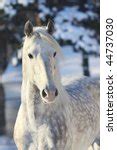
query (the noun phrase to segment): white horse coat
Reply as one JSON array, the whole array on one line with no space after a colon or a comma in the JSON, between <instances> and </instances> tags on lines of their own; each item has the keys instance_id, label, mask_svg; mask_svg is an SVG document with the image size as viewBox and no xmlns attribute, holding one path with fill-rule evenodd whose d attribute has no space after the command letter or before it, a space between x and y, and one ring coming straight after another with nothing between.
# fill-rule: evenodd
<instances>
[{"instance_id":1,"label":"white horse coat","mask_svg":"<svg viewBox=\"0 0 117 150\"><path fill-rule=\"evenodd\" d=\"M17 146L18 150L87 150L88 148L93 142L97 137L99 133L99 80L91 78L85 78L74 82L65 87L61 84L60 79L57 63L55 56L55 50L59 58L60 48L58 44L47 32L50 25L48 25L48 28L39 28L33 29L29 21L25 26L26 40L25 38L23 49L23 76L21 101L21 105L18 114L14 130L14 139ZM48 86L48 92L44 87Z\"/></svg>"}]
</instances>

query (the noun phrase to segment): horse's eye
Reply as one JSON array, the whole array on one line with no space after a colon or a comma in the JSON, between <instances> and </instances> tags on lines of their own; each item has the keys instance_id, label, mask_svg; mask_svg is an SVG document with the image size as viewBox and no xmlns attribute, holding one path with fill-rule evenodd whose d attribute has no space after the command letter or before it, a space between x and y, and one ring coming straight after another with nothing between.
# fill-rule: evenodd
<instances>
[{"instance_id":1,"label":"horse's eye","mask_svg":"<svg viewBox=\"0 0 117 150\"><path fill-rule=\"evenodd\" d=\"M33 55L29 53L28 56L30 59L33 59Z\"/></svg>"},{"instance_id":2,"label":"horse's eye","mask_svg":"<svg viewBox=\"0 0 117 150\"><path fill-rule=\"evenodd\" d=\"M57 53L55 52L54 51L53 57L55 57Z\"/></svg>"}]
</instances>

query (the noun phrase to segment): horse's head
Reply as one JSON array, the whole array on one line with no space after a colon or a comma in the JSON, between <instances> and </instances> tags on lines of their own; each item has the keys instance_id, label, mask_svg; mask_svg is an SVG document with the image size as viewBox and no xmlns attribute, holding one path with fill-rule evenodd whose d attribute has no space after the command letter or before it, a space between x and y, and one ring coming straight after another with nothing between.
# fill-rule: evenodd
<instances>
[{"instance_id":1,"label":"horse's head","mask_svg":"<svg viewBox=\"0 0 117 150\"><path fill-rule=\"evenodd\" d=\"M60 82L59 74L57 64L57 56L60 51L60 48L56 41L55 41L49 33L52 32L53 26L52 22L49 22L47 26L48 27L40 27L34 28L31 22L29 20L25 25L24 30L26 37L24 42L23 51L23 76L29 81L27 82L32 82L32 84L36 85L40 92L40 95L43 101L47 103L53 102L55 100L59 93L58 88L58 81Z\"/></svg>"}]
</instances>

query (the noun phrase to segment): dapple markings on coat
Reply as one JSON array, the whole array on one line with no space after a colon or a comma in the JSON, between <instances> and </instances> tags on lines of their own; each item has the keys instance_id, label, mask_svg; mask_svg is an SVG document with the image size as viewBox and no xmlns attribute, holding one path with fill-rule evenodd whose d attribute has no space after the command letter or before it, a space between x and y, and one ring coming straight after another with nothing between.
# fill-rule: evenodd
<instances>
[{"instance_id":1,"label":"dapple markings on coat","mask_svg":"<svg viewBox=\"0 0 117 150\"><path fill-rule=\"evenodd\" d=\"M50 29L52 22L51 22L45 27L41 27L33 28L32 24L28 21L25 25L25 29L24 29L26 36L23 47L23 57L22 61L23 67L23 76L21 96L21 105L17 117L16 123L14 129L14 139L17 146L18 150L87 150L88 148L93 142L97 137L99 133L99 80L91 78L86 78L79 80L73 81L75 82L64 87L61 83L58 64L57 63L57 58L61 56L61 49L59 45L48 32L52 31L52 28Z\"/></svg>"}]
</instances>

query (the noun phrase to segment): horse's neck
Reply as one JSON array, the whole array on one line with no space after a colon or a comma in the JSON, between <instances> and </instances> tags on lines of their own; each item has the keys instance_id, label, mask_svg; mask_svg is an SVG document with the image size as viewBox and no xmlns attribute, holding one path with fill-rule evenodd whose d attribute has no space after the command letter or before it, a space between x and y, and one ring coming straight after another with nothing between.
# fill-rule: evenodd
<instances>
[{"instance_id":1,"label":"horse's neck","mask_svg":"<svg viewBox=\"0 0 117 150\"><path fill-rule=\"evenodd\" d=\"M24 80L23 79L22 86L22 102L24 102L26 106L27 115L29 122L30 126L35 133L37 129L37 120L41 119L42 116L46 116L47 115L46 113L54 114L55 113L62 112L63 108L64 107L63 102L65 98L63 94L62 95L62 90L60 89L61 90L59 95L53 104L49 105L51 104L44 104L41 99L40 95L40 91L39 90L35 85L28 81Z\"/></svg>"}]
</instances>

